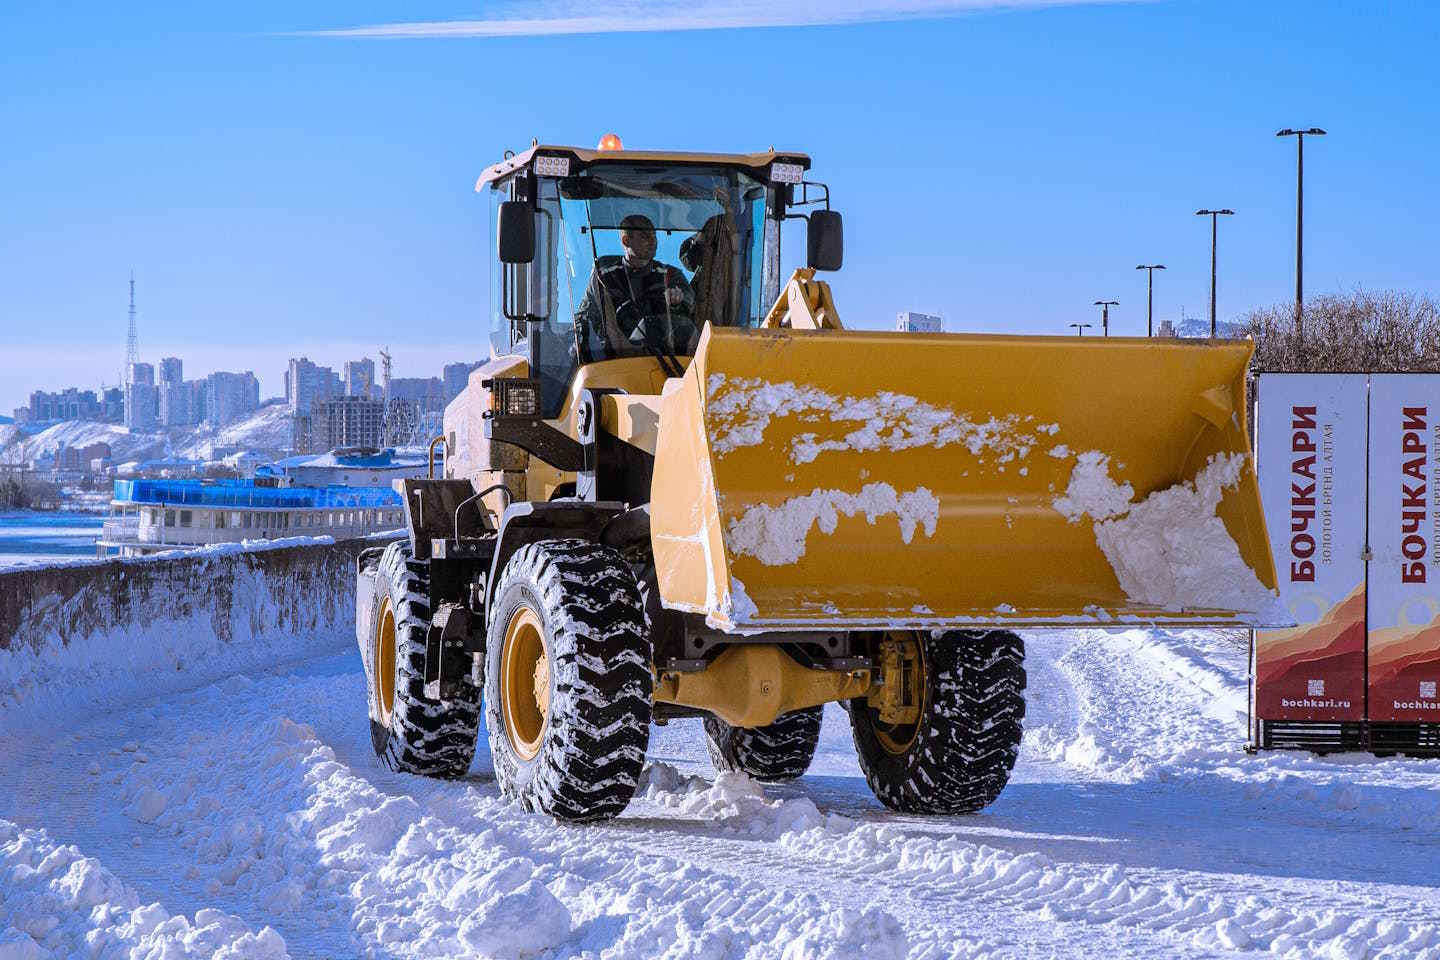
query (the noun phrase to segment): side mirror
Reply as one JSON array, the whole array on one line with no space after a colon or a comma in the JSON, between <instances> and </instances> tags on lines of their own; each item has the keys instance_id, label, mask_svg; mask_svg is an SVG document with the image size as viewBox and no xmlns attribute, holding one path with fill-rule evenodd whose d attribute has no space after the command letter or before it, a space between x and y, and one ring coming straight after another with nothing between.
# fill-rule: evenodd
<instances>
[{"instance_id":1,"label":"side mirror","mask_svg":"<svg viewBox=\"0 0 1440 960\"><path fill-rule=\"evenodd\" d=\"M840 212L829 210L816 210L809 215L807 234L807 266L815 270L834 271L841 269L843 261L843 222Z\"/></svg>"},{"instance_id":2,"label":"side mirror","mask_svg":"<svg viewBox=\"0 0 1440 960\"><path fill-rule=\"evenodd\" d=\"M534 260L536 252L535 216L533 208L525 201L509 200L500 203L497 228L498 254L500 262L508 264L528 264Z\"/></svg>"}]
</instances>

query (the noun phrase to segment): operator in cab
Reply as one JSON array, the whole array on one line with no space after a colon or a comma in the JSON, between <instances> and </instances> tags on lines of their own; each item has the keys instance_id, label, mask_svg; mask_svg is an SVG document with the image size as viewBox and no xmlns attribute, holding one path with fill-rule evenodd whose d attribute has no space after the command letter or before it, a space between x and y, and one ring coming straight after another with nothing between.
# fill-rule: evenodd
<instances>
[{"instance_id":1,"label":"operator in cab","mask_svg":"<svg viewBox=\"0 0 1440 960\"><path fill-rule=\"evenodd\" d=\"M695 295L681 270L655 260L657 242L655 225L647 216L631 213L619 223L623 256L601 256L596 262L583 299L576 313L578 339L583 361L658 352L671 357L694 354L699 338L699 328L695 321Z\"/></svg>"}]
</instances>

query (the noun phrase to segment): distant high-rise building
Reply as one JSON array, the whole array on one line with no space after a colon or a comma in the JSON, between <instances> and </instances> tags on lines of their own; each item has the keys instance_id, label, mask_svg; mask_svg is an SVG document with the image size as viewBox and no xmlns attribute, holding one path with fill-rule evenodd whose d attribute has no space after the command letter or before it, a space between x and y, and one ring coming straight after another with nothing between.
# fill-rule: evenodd
<instances>
[{"instance_id":1,"label":"distant high-rise building","mask_svg":"<svg viewBox=\"0 0 1440 960\"><path fill-rule=\"evenodd\" d=\"M457 397L467 386L470 372L480 364L472 363L458 362L444 365L442 369L442 376L444 391L444 400L447 405Z\"/></svg>"},{"instance_id":2,"label":"distant high-rise building","mask_svg":"<svg viewBox=\"0 0 1440 960\"><path fill-rule=\"evenodd\" d=\"M310 414L316 404L329 399L338 392L339 378L330 368L318 366L304 357L290 359L287 374L287 397L293 415Z\"/></svg>"},{"instance_id":3,"label":"distant high-rise building","mask_svg":"<svg viewBox=\"0 0 1440 960\"><path fill-rule=\"evenodd\" d=\"M372 398L376 390L374 361L368 357L357 361L346 361L343 366L344 397Z\"/></svg>"},{"instance_id":4,"label":"distant high-rise building","mask_svg":"<svg viewBox=\"0 0 1440 960\"><path fill-rule=\"evenodd\" d=\"M943 332L943 321L941 317L912 311L902 311L897 316L897 331L908 332L938 333Z\"/></svg>"},{"instance_id":5,"label":"distant high-rise building","mask_svg":"<svg viewBox=\"0 0 1440 960\"><path fill-rule=\"evenodd\" d=\"M153 430L158 426L159 404L159 390L153 383L133 382L125 385L125 425L132 430L147 431Z\"/></svg>"},{"instance_id":6,"label":"distant high-rise building","mask_svg":"<svg viewBox=\"0 0 1440 960\"><path fill-rule=\"evenodd\" d=\"M220 372L212 373L206 380L206 422L213 427L223 427L238 420L259 407L259 381L250 370L243 373Z\"/></svg>"},{"instance_id":7,"label":"distant high-rise building","mask_svg":"<svg viewBox=\"0 0 1440 960\"><path fill-rule=\"evenodd\" d=\"M127 364L125 391L125 425L132 430L146 431L155 429L158 424L159 410L159 393L154 383L154 365L137 361Z\"/></svg>"},{"instance_id":8,"label":"distant high-rise building","mask_svg":"<svg viewBox=\"0 0 1440 960\"><path fill-rule=\"evenodd\" d=\"M422 378L392 377L390 384L390 400L395 401L407 402L426 412L442 412L445 404L445 390L443 381L437 377Z\"/></svg>"},{"instance_id":9,"label":"distant high-rise building","mask_svg":"<svg viewBox=\"0 0 1440 960\"><path fill-rule=\"evenodd\" d=\"M363 447L378 448L382 446L385 406L382 400L354 396L330 400L323 404L314 429L316 446L328 450L344 447Z\"/></svg>"},{"instance_id":10,"label":"distant high-rise building","mask_svg":"<svg viewBox=\"0 0 1440 960\"><path fill-rule=\"evenodd\" d=\"M124 392L123 387L114 387L112 388L102 388L100 400L101 408L100 416L104 421L114 423L124 423Z\"/></svg>"},{"instance_id":11,"label":"distant high-rise building","mask_svg":"<svg viewBox=\"0 0 1440 960\"><path fill-rule=\"evenodd\" d=\"M172 382L162 382L159 388L159 422L165 426L194 426L205 420L207 414L204 397L204 391L207 381L200 380Z\"/></svg>"},{"instance_id":12,"label":"distant high-rise building","mask_svg":"<svg viewBox=\"0 0 1440 960\"><path fill-rule=\"evenodd\" d=\"M30 422L73 420L97 420L102 418L101 404L94 391L71 387L56 393L37 391L31 392L24 419Z\"/></svg>"},{"instance_id":13,"label":"distant high-rise building","mask_svg":"<svg viewBox=\"0 0 1440 960\"><path fill-rule=\"evenodd\" d=\"M181 359L173 357L161 359L159 374L159 384L180 384L183 380L183 365Z\"/></svg>"}]
</instances>

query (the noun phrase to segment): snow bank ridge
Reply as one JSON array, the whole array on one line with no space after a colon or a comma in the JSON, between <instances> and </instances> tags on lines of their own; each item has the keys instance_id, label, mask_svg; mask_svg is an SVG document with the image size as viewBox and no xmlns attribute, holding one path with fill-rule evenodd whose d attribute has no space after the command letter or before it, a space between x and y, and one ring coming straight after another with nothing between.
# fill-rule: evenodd
<instances>
[{"instance_id":1,"label":"snow bank ridge","mask_svg":"<svg viewBox=\"0 0 1440 960\"><path fill-rule=\"evenodd\" d=\"M228 667L277 658L288 659L353 641L355 555L372 541L330 542L296 544L274 543L248 548L233 543L174 558L93 562L82 565L23 568L0 573L0 709L41 700L62 699L70 710L87 701L101 702L141 695L150 683L165 684L217 675Z\"/></svg>"}]
</instances>

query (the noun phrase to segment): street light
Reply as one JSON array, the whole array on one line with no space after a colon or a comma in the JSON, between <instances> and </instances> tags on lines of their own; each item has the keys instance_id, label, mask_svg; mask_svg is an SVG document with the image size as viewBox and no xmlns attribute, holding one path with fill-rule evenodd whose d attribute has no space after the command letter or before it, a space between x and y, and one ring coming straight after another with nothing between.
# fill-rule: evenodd
<instances>
[{"instance_id":1,"label":"street light","mask_svg":"<svg viewBox=\"0 0 1440 960\"><path fill-rule=\"evenodd\" d=\"M1303 339L1302 323L1303 303L1303 145L1305 136L1326 136L1326 130L1313 127L1305 130L1285 128L1277 132L1276 137L1295 136L1297 143L1297 180L1296 225L1295 308L1295 323L1297 340Z\"/></svg>"},{"instance_id":2,"label":"street light","mask_svg":"<svg viewBox=\"0 0 1440 960\"><path fill-rule=\"evenodd\" d=\"M1161 264L1146 265L1142 264L1136 266L1136 270L1147 270L1147 336L1153 337L1153 271L1158 270L1166 270L1165 265Z\"/></svg>"},{"instance_id":3,"label":"street light","mask_svg":"<svg viewBox=\"0 0 1440 960\"><path fill-rule=\"evenodd\" d=\"M1092 324L1088 323L1073 322L1068 325L1077 329L1077 336L1083 336L1083 330L1092 327Z\"/></svg>"},{"instance_id":4,"label":"street light","mask_svg":"<svg viewBox=\"0 0 1440 960\"><path fill-rule=\"evenodd\" d=\"M1219 215L1233 215L1234 211L1227 209L1212 210L1207 208L1196 211L1197 216L1210 216L1212 220L1212 246L1211 269L1210 304L1210 335L1212 339L1216 337L1216 252L1217 230L1216 224Z\"/></svg>"},{"instance_id":5,"label":"street light","mask_svg":"<svg viewBox=\"0 0 1440 960\"><path fill-rule=\"evenodd\" d=\"M1107 300L1096 300L1093 305L1102 306L1102 321L1103 335L1108 337L1108 310L1110 306L1118 305L1119 301Z\"/></svg>"}]
</instances>

